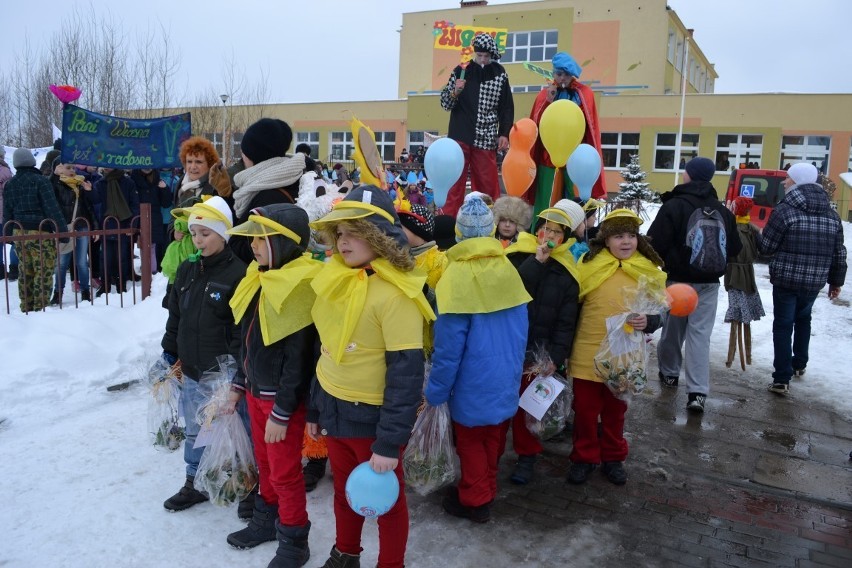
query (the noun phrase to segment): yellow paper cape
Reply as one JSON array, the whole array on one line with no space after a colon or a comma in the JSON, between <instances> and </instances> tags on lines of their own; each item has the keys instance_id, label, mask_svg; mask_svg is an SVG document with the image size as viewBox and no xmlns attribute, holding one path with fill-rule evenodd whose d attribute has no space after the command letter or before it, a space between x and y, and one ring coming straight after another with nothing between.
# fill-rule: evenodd
<instances>
[{"instance_id":1,"label":"yellow paper cape","mask_svg":"<svg viewBox=\"0 0 852 568\"><path fill-rule=\"evenodd\" d=\"M439 314L455 313L459 314L490 313L528 303L532 299L526 291L519 275L505 255L505 251L498 240L490 237L481 237L464 240L447 250L448 265L436 288L436 292Z\"/></svg>"},{"instance_id":2,"label":"yellow paper cape","mask_svg":"<svg viewBox=\"0 0 852 568\"><path fill-rule=\"evenodd\" d=\"M576 242L576 238L572 237L555 248L551 251L551 258L563 266L574 278L579 283L580 281L580 273L579 268L570 249Z\"/></svg>"},{"instance_id":3,"label":"yellow paper cape","mask_svg":"<svg viewBox=\"0 0 852 568\"><path fill-rule=\"evenodd\" d=\"M281 269L260 271L258 263L254 261L248 267L246 275L238 285L230 303L237 324L243 319L256 293L260 289L260 296L258 304L259 319L264 345L270 345L311 324L312 322L311 309L317 296L310 283L323 267L322 262L311 259L309 255L304 255L288 263Z\"/></svg>"},{"instance_id":4,"label":"yellow paper cape","mask_svg":"<svg viewBox=\"0 0 852 568\"><path fill-rule=\"evenodd\" d=\"M322 338L323 344L329 351L334 361L339 364L362 312L367 294L368 274L365 268L352 268L347 266L339 254L334 254L331 259L314 279L312 285L318 299L314 304L311 313ZM423 286L426 280L426 274L418 268L408 272L403 272L383 258L376 258L369 264L377 276L397 287L409 298L415 302L423 316L430 321L436 318L423 293Z\"/></svg>"},{"instance_id":5,"label":"yellow paper cape","mask_svg":"<svg viewBox=\"0 0 852 568\"><path fill-rule=\"evenodd\" d=\"M631 277L638 282L641 276L646 276L653 284L665 288L666 273L637 251L629 259L621 261L613 256L608 249L603 249L591 261L579 263L580 273L580 300L598 287L620 267Z\"/></svg>"},{"instance_id":6,"label":"yellow paper cape","mask_svg":"<svg viewBox=\"0 0 852 568\"><path fill-rule=\"evenodd\" d=\"M520 252L534 254L538 245L538 242L535 236L526 232L520 232L515 243L510 244L504 251L506 255Z\"/></svg>"}]
</instances>

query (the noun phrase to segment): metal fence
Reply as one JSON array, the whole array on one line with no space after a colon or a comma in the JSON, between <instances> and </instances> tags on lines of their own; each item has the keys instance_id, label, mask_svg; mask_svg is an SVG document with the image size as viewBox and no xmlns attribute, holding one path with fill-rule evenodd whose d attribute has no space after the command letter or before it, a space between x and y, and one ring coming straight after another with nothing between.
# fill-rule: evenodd
<instances>
[{"instance_id":1,"label":"metal fence","mask_svg":"<svg viewBox=\"0 0 852 568\"><path fill-rule=\"evenodd\" d=\"M96 257L99 262L102 286L110 286L113 275L108 271L113 259L121 280L121 267L126 258L130 264L132 277L133 271L134 248L138 246L140 261L141 300L150 296L152 275L151 264L151 204L140 204L140 214L132 218L128 227L121 227L120 221L114 217L107 217L100 229L93 229L84 218L76 218L68 227L85 225L86 229L59 233L56 223L51 219L45 219L40 224L37 234L14 234L16 229L23 232L23 226L17 221L6 221L0 234L0 257L8 273L9 261L6 245L34 241L38 243L37 253L29 252L21 246L15 247L19 260L19 280L24 279L17 287L24 295L20 302L26 306L26 279L33 277L23 268L30 263L27 254L36 254L39 266L43 266L45 257L48 251L44 243L53 242L58 252L61 239L88 236L87 260L89 275L90 303L96 301L95 284L98 277L93 270L93 261ZM119 306L125 307L125 295L129 296L133 306L137 303L137 289L135 285L124 291L125 282L118 282ZM2 282L7 316L12 311L10 287L17 284L6 278ZM115 247L115 256L108 258L105 240L111 237L118 239L119 245ZM76 246L72 249L70 268L73 274L78 261ZM39 304L47 306L51 292L42 289ZM57 253L51 276L60 269L61 256ZM79 294L75 289L73 306L78 307L81 302ZM71 302L63 302L60 296L59 308L71 307ZM110 304L110 294L103 294L106 305ZM100 242L100 246L94 244L96 240Z\"/></svg>"}]
</instances>

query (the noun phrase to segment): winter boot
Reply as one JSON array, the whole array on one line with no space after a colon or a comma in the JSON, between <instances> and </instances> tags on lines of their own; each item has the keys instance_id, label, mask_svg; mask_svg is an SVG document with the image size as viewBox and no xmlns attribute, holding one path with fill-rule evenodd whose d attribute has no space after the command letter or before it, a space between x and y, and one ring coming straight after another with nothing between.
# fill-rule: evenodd
<instances>
[{"instance_id":1,"label":"winter boot","mask_svg":"<svg viewBox=\"0 0 852 568\"><path fill-rule=\"evenodd\" d=\"M187 509L197 504L209 500L208 496L194 488L194 476L187 476L185 484L177 493L164 502L164 507L171 511L179 511Z\"/></svg>"},{"instance_id":2,"label":"winter boot","mask_svg":"<svg viewBox=\"0 0 852 568\"><path fill-rule=\"evenodd\" d=\"M247 521L253 518L255 506L258 494L258 489L256 486L245 498L238 503L237 511L239 519Z\"/></svg>"},{"instance_id":3,"label":"winter boot","mask_svg":"<svg viewBox=\"0 0 852 568\"><path fill-rule=\"evenodd\" d=\"M61 293L55 290L49 302L50 307L51 306L56 306L60 304Z\"/></svg>"},{"instance_id":4,"label":"winter boot","mask_svg":"<svg viewBox=\"0 0 852 568\"><path fill-rule=\"evenodd\" d=\"M19 277L19 269L18 265L9 265L6 276L7 280L11 282L17 281Z\"/></svg>"},{"instance_id":5,"label":"winter boot","mask_svg":"<svg viewBox=\"0 0 852 568\"><path fill-rule=\"evenodd\" d=\"M310 556L310 552L308 544L308 539L311 523L309 522L303 526L289 526L280 524L280 522L276 522L277 533L277 537L279 544L275 556L269 564L267 568L298 568L306 564Z\"/></svg>"},{"instance_id":6,"label":"winter boot","mask_svg":"<svg viewBox=\"0 0 852 568\"><path fill-rule=\"evenodd\" d=\"M267 504L261 497L254 500L253 514L246 528L228 535L227 540L228 544L239 549L248 549L263 543L276 540L276 524L278 520L278 504Z\"/></svg>"},{"instance_id":7,"label":"winter boot","mask_svg":"<svg viewBox=\"0 0 852 568\"><path fill-rule=\"evenodd\" d=\"M83 302L89 302L91 301L91 297L90 292L89 290L83 290L80 294L80 300Z\"/></svg>"},{"instance_id":8,"label":"winter boot","mask_svg":"<svg viewBox=\"0 0 852 568\"><path fill-rule=\"evenodd\" d=\"M340 552L336 547L332 547L329 558L321 568L360 568L360 556Z\"/></svg>"},{"instance_id":9,"label":"winter boot","mask_svg":"<svg viewBox=\"0 0 852 568\"><path fill-rule=\"evenodd\" d=\"M519 455L515 468L510 478L511 483L518 485L526 485L534 478L534 465L536 461L536 455Z\"/></svg>"},{"instance_id":10,"label":"winter boot","mask_svg":"<svg viewBox=\"0 0 852 568\"><path fill-rule=\"evenodd\" d=\"M328 458L309 458L303 469L303 473L305 484L305 488L306 492L310 492L315 489L320 479L324 478L326 471L326 465Z\"/></svg>"},{"instance_id":11,"label":"winter boot","mask_svg":"<svg viewBox=\"0 0 852 568\"><path fill-rule=\"evenodd\" d=\"M6 278L6 269L4 264L0 264L0 280L2 280Z\"/></svg>"}]
</instances>

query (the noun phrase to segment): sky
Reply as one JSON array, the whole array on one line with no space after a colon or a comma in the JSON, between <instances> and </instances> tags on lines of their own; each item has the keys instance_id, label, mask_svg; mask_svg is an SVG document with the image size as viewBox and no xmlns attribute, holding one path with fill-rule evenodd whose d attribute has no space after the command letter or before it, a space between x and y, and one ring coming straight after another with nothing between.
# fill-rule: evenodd
<instances>
[{"instance_id":1,"label":"sky","mask_svg":"<svg viewBox=\"0 0 852 568\"><path fill-rule=\"evenodd\" d=\"M155 450L146 431L150 391L141 384L110 394L105 387L140 377L158 355L167 314L160 304L166 282L162 275L154 276L152 297L131 307L118 308L118 294L111 294L109 307L103 298L74 310L70 286L66 289L65 306L27 315L17 312L17 285L9 287L12 314L5 315L5 286L0 281L0 341L5 353L0 391L0 456L5 456L0 496L4 514L0 515L0 566L20 568L42 566L95 568L175 566L206 568L265 565L274 556L274 543L241 552L226 545L226 535L243 527L234 508L222 508L206 503L178 513L166 513L161 503L182 486L184 471L182 449L169 454ZM607 522L579 523L555 534L521 520L502 517L488 526L486 532L466 521L447 518L440 510L436 496L421 497L408 491L411 525L406 564L423 568L464 568L481 565L484 556L491 568L550 565L556 557L576 566L598 566L601 558L617 555L616 525ZM814 303L808 375L794 384L793 399L818 401L843 416L852 416L852 397L836 395L852 391L852 374L837 371L838 338L849 337L848 299L852 293L852 271L848 272L840 302L829 302L825 288ZM754 364L742 376L757 392L765 390L772 368L772 297L766 265L757 264L756 281L767 316L752 324ZM311 566L319 566L334 541L331 484L327 476L309 496ZM729 324L724 324L727 296L721 286L710 360L726 360ZM375 566L377 550L376 522L365 522L362 566ZM844 223L845 247L852 250L852 224ZM659 396L653 380L641 397ZM651 220L659 206L647 205ZM831 389L819 379L831 377Z\"/></svg>"},{"instance_id":2,"label":"sky","mask_svg":"<svg viewBox=\"0 0 852 568\"><path fill-rule=\"evenodd\" d=\"M68 0L43 0L39 2L3 2L0 53L15 53L26 37L34 47L44 42L67 21L74 8L108 10L114 21L135 30L164 25L183 55L177 89L189 98L201 91L223 89L221 61L233 61L250 84L256 84L263 73L269 76L270 102L306 102L392 99L397 97L399 37L403 9L422 11L458 8L456 0L419 0L409 3L387 0L356 2L348 0L316 0L308 2L229 1L208 0L200 10L198 3L169 0L151 0L145 3ZM852 93L852 77L848 63L852 50L848 38L848 22L852 20L852 3L847 0L716 0L668 0L687 28L695 29L695 39L720 76L715 85L716 93L780 92ZM507 4L509 0L490 0L489 5Z\"/></svg>"}]
</instances>

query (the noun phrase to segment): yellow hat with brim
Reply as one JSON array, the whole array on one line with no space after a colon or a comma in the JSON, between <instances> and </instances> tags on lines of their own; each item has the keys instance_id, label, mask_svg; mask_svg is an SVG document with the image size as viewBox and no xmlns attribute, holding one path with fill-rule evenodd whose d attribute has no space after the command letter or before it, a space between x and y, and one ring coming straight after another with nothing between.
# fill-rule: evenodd
<instances>
[{"instance_id":1,"label":"yellow hat with brim","mask_svg":"<svg viewBox=\"0 0 852 568\"><path fill-rule=\"evenodd\" d=\"M633 221L639 226L645 222L636 213L629 209L625 208L620 208L612 211L604 217L601 223L605 223L608 221L616 220Z\"/></svg>"},{"instance_id":2,"label":"yellow hat with brim","mask_svg":"<svg viewBox=\"0 0 852 568\"><path fill-rule=\"evenodd\" d=\"M396 219L389 212L382 208L372 204L354 200L342 200L334 205L333 209L326 215L319 219L310 223L311 228L316 229L321 229L333 224L349 220L363 219L372 215L378 215L384 218L393 225Z\"/></svg>"},{"instance_id":3,"label":"yellow hat with brim","mask_svg":"<svg viewBox=\"0 0 852 568\"><path fill-rule=\"evenodd\" d=\"M229 235L236 235L248 237L265 237L273 235L281 235L286 237L298 244L301 244L302 239L292 230L269 218L253 214L249 216L247 221L238 225L227 231Z\"/></svg>"},{"instance_id":4,"label":"yellow hat with brim","mask_svg":"<svg viewBox=\"0 0 852 568\"><path fill-rule=\"evenodd\" d=\"M572 226L572 220L564 210L553 208L542 210L538 217L538 218L555 223L563 226L570 227Z\"/></svg>"},{"instance_id":5,"label":"yellow hat with brim","mask_svg":"<svg viewBox=\"0 0 852 568\"><path fill-rule=\"evenodd\" d=\"M589 198L582 206L583 210L587 212L591 212L601 208L605 205L603 202L593 198Z\"/></svg>"}]
</instances>

